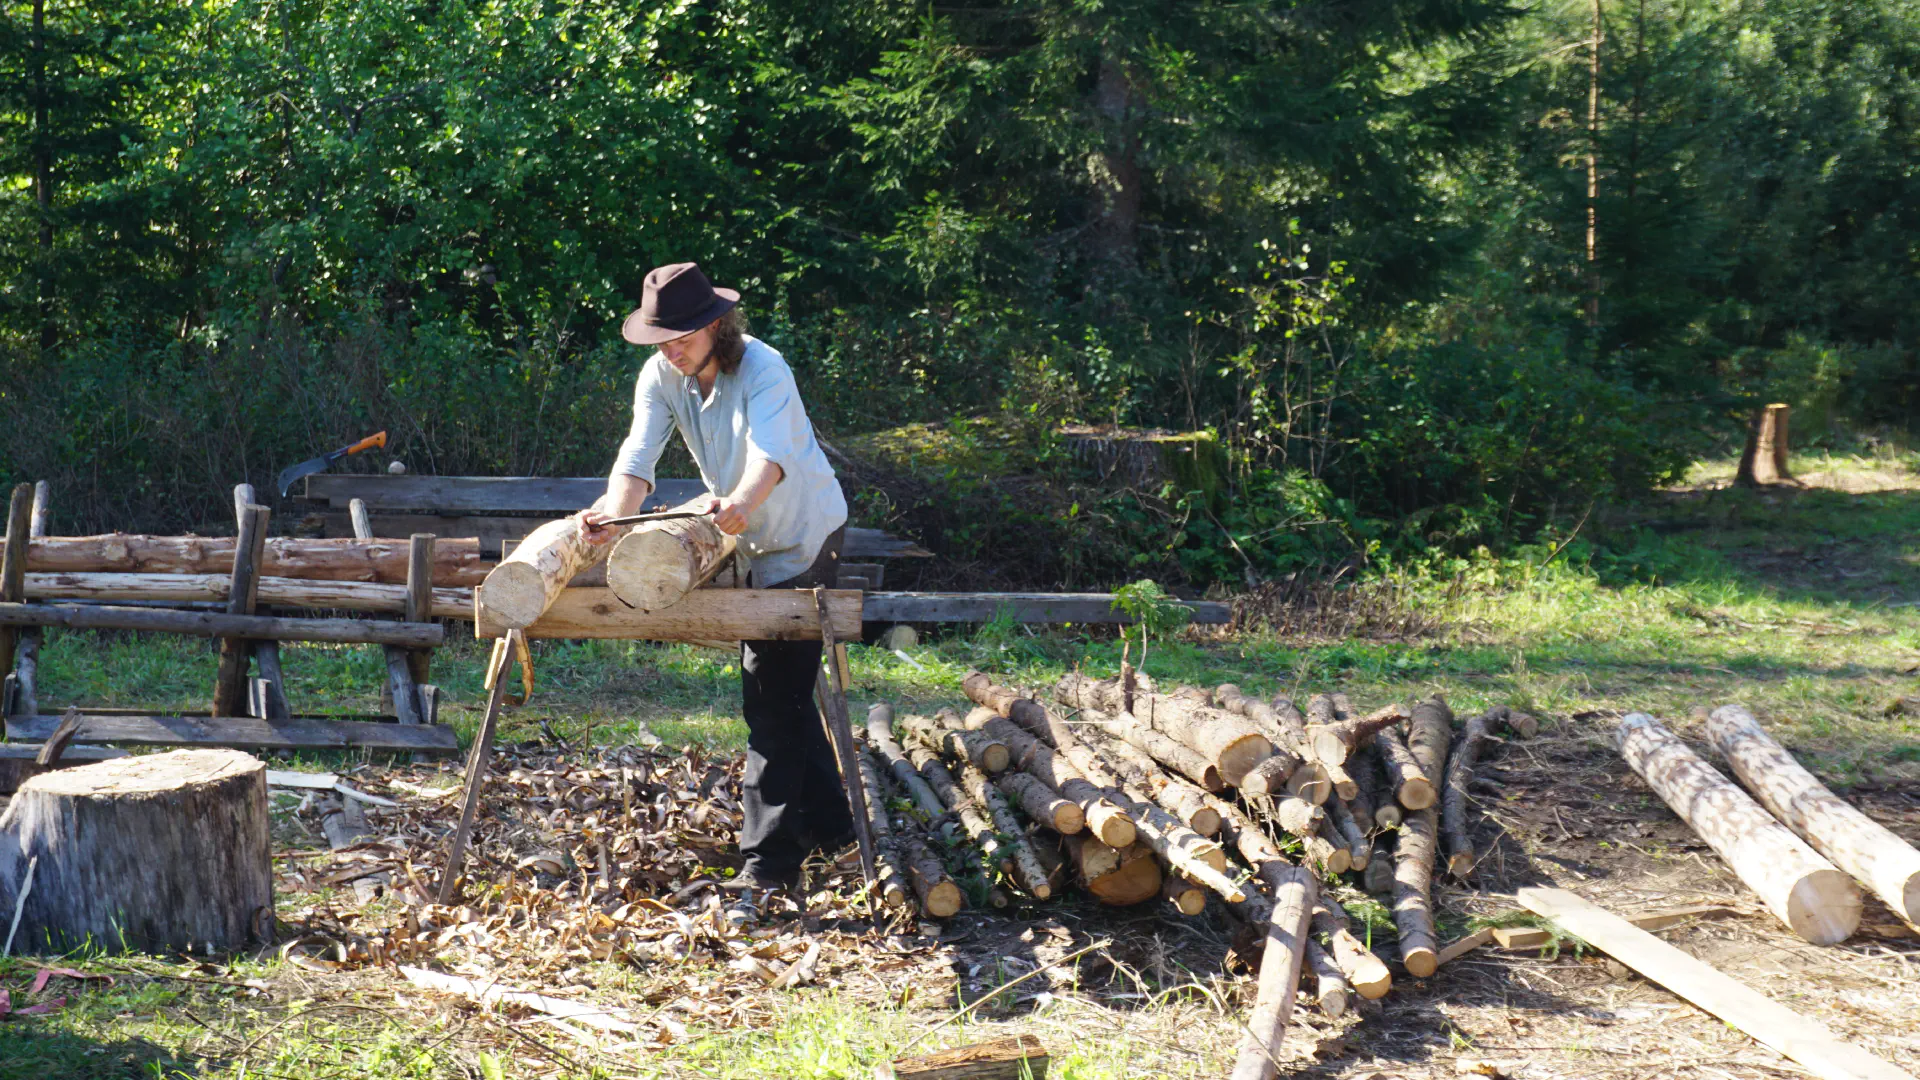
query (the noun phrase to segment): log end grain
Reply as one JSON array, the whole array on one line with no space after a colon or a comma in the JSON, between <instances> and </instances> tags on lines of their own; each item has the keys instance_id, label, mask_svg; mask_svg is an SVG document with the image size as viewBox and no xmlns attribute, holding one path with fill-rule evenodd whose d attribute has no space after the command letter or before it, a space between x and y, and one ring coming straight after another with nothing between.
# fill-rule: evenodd
<instances>
[{"instance_id":1,"label":"log end grain","mask_svg":"<svg viewBox=\"0 0 1920 1080\"><path fill-rule=\"evenodd\" d=\"M944 919L955 915L964 906L964 897L959 887L950 880L942 880L928 888L922 902L926 915L932 918Z\"/></svg>"},{"instance_id":2,"label":"log end grain","mask_svg":"<svg viewBox=\"0 0 1920 1080\"><path fill-rule=\"evenodd\" d=\"M1329 726L1319 726L1309 729L1308 734L1311 749L1314 757L1321 762L1336 764L1344 764L1348 756L1350 749L1340 733Z\"/></svg>"},{"instance_id":3,"label":"log end grain","mask_svg":"<svg viewBox=\"0 0 1920 1080\"><path fill-rule=\"evenodd\" d=\"M662 610L680 601L695 586L698 567L689 556L686 545L676 532L663 528L633 530L617 542L607 560L607 584L622 601L646 611Z\"/></svg>"},{"instance_id":4,"label":"log end grain","mask_svg":"<svg viewBox=\"0 0 1920 1080\"><path fill-rule=\"evenodd\" d=\"M1296 768L1286 781L1285 791L1315 806L1324 805L1334 792L1325 770L1319 763L1307 762Z\"/></svg>"},{"instance_id":5,"label":"log end grain","mask_svg":"<svg viewBox=\"0 0 1920 1080\"><path fill-rule=\"evenodd\" d=\"M1410 974L1418 978L1425 978L1434 974L1438 967L1437 950L1425 945L1416 945L1403 949L1402 962Z\"/></svg>"},{"instance_id":6,"label":"log end grain","mask_svg":"<svg viewBox=\"0 0 1920 1080\"><path fill-rule=\"evenodd\" d=\"M490 620L507 629L520 629L532 625L545 612L547 604L547 583L536 566L524 562L507 562L497 565L475 589L474 596L476 608L486 612Z\"/></svg>"},{"instance_id":7,"label":"log end grain","mask_svg":"<svg viewBox=\"0 0 1920 1080\"><path fill-rule=\"evenodd\" d=\"M1463 879L1471 875L1477 863L1476 855L1470 850L1460 850L1449 855L1447 862L1447 871L1457 879Z\"/></svg>"},{"instance_id":8,"label":"log end grain","mask_svg":"<svg viewBox=\"0 0 1920 1080\"><path fill-rule=\"evenodd\" d=\"M1181 915L1196 916L1202 913L1206 906L1206 891L1177 874L1167 875L1162 891L1164 896Z\"/></svg>"},{"instance_id":9,"label":"log end grain","mask_svg":"<svg viewBox=\"0 0 1920 1080\"><path fill-rule=\"evenodd\" d=\"M1396 794L1396 800L1404 809L1416 811L1424 810L1434 806L1437 799L1437 795L1433 785L1428 779L1415 777L1402 784Z\"/></svg>"},{"instance_id":10,"label":"log end grain","mask_svg":"<svg viewBox=\"0 0 1920 1080\"><path fill-rule=\"evenodd\" d=\"M1248 732L1234 739L1218 751L1214 758L1214 762L1224 783L1237 786L1256 766L1274 755L1275 749L1270 741L1258 733Z\"/></svg>"},{"instance_id":11,"label":"log end grain","mask_svg":"<svg viewBox=\"0 0 1920 1080\"><path fill-rule=\"evenodd\" d=\"M1134 823L1122 809L1103 803L1095 806L1087 817L1086 826L1100 841L1114 848L1123 849L1131 846L1139 837Z\"/></svg>"},{"instance_id":12,"label":"log end grain","mask_svg":"<svg viewBox=\"0 0 1920 1080\"><path fill-rule=\"evenodd\" d=\"M1787 899L1787 922L1794 932L1815 945L1833 945L1845 940L1858 928L1863 909L1862 894L1851 877L1838 869L1828 868L1806 873L1793 885Z\"/></svg>"},{"instance_id":13,"label":"log end grain","mask_svg":"<svg viewBox=\"0 0 1920 1080\"><path fill-rule=\"evenodd\" d=\"M1247 793L1257 795L1278 795L1285 791L1288 780L1297 769L1290 769L1285 759L1275 756L1267 759L1243 776L1238 786Z\"/></svg>"},{"instance_id":14,"label":"log end grain","mask_svg":"<svg viewBox=\"0 0 1920 1080\"><path fill-rule=\"evenodd\" d=\"M1116 869L1086 882L1087 888L1101 904L1109 906L1128 906L1152 899L1160 894L1163 884L1161 865L1146 845L1137 843L1120 854L1120 864Z\"/></svg>"},{"instance_id":15,"label":"log end grain","mask_svg":"<svg viewBox=\"0 0 1920 1080\"><path fill-rule=\"evenodd\" d=\"M1053 817L1051 825L1054 830L1062 834L1074 834L1082 832L1086 826L1085 812L1075 803L1062 799L1052 805Z\"/></svg>"}]
</instances>

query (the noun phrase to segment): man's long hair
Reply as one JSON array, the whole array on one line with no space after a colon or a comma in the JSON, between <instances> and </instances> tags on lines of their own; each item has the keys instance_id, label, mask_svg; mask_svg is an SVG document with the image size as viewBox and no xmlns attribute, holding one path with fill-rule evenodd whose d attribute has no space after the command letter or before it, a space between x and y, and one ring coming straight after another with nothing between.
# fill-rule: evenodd
<instances>
[{"instance_id":1,"label":"man's long hair","mask_svg":"<svg viewBox=\"0 0 1920 1080\"><path fill-rule=\"evenodd\" d=\"M745 344L744 339L749 329L747 317L741 308L736 306L719 318L715 327L712 355L717 362L722 373L731 374L737 370L743 360Z\"/></svg>"}]
</instances>

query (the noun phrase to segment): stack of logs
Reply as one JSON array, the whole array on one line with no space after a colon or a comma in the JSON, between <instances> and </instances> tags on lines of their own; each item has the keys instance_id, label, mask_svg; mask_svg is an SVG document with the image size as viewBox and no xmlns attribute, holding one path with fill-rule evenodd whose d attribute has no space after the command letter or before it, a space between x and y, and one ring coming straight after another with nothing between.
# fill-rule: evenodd
<instances>
[{"instance_id":1,"label":"stack of logs","mask_svg":"<svg viewBox=\"0 0 1920 1080\"><path fill-rule=\"evenodd\" d=\"M1000 907L1049 899L1076 885L1104 904L1167 903L1182 915L1198 915L1215 897L1225 912L1268 941L1244 1076L1266 1076L1300 971L1314 972L1320 1008L1337 1017L1353 994L1378 999L1391 987L1391 970L1365 945L1341 899L1315 885L1351 873L1353 884L1390 895L1402 966L1416 978L1433 974L1439 961L1429 902L1436 857L1444 841L1448 872L1465 877L1475 866L1465 798L1475 759L1498 725L1527 737L1538 728L1533 718L1500 706L1470 719L1456 735L1453 713L1441 698L1359 714L1343 694L1315 696L1302 712L1288 697L1259 702L1232 685L1161 693L1131 671L1109 681L1069 673L1044 701L973 672L961 684L972 707L901 716L882 703L868 713L862 770L879 850L877 888L883 903L945 918L969 902Z\"/></svg>"}]
</instances>

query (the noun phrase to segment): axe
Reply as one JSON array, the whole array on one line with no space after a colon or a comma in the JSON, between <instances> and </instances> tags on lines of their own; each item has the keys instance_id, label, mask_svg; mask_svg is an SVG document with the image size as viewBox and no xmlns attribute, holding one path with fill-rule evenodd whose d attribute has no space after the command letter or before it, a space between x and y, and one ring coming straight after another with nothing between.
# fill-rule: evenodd
<instances>
[{"instance_id":1,"label":"axe","mask_svg":"<svg viewBox=\"0 0 1920 1080\"><path fill-rule=\"evenodd\" d=\"M295 482L307 476L325 471L343 458L369 449L384 448L387 444L387 431L381 431L360 441L289 467L280 473L278 479L279 494L284 497Z\"/></svg>"}]
</instances>

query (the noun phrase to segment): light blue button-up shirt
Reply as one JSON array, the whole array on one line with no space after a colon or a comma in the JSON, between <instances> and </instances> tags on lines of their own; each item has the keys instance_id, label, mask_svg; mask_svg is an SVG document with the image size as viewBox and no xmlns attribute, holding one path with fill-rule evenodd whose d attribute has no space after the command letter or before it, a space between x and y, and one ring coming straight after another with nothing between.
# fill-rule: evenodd
<instances>
[{"instance_id":1,"label":"light blue button-up shirt","mask_svg":"<svg viewBox=\"0 0 1920 1080\"><path fill-rule=\"evenodd\" d=\"M784 478L749 519L748 529L738 538L757 585L778 584L809 569L827 538L847 520L847 505L836 476L818 442L789 367L777 350L749 335L741 363L734 373L719 373L709 396L702 401L697 378L680 375L658 351L645 362L636 384L632 430L619 450L612 475L630 475L654 484L656 466L671 430L677 426L709 491L731 495L756 459L779 464Z\"/></svg>"}]
</instances>

